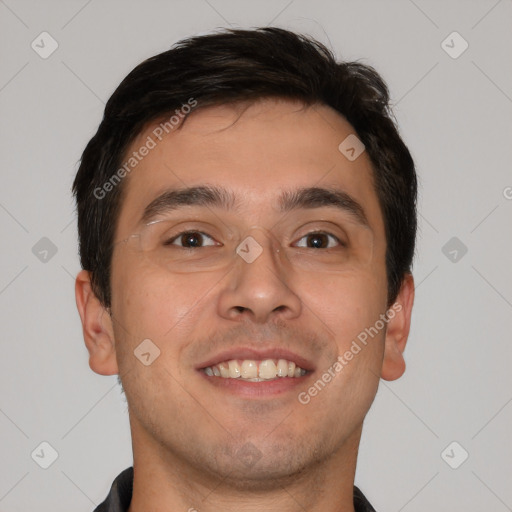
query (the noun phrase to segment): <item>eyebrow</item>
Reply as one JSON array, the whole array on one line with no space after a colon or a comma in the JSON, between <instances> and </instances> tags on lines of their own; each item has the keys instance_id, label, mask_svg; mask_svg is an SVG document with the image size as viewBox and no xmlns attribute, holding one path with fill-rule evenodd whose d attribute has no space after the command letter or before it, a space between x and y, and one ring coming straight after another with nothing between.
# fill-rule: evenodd
<instances>
[{"instance_id":1,"label":"eyebrow","mask_svg":"<svg viewBox=\"0 0 512 512\"><path fill-rule=\"evenodd\" d=\"M149 224L156 216L176 210L183 206L215 207L229 211L238 211L240 207L240 202L232 191L218 186L203 185L191 187L166 190L147 205L140 220L141 224ZM370 228L368 220L363 208L356 200L343 190L333 188L313 187L305 187L292 190L283 191L278 198L278 207L280 212L284 213L299 209L311 209L328 207L337 209L349 214L359 224L364 227Z\"/></svg>"}]
</instances>

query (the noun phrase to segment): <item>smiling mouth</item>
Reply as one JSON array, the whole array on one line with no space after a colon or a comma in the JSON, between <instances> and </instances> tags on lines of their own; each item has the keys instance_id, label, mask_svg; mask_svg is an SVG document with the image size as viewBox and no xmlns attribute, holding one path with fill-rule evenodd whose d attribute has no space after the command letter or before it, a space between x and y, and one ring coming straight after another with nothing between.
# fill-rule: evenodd
<instances>
[{"instance_id":1,"label":"smiling mouth","mask_svg":"<svg viewBox=\"0 0 512 512\"><path fill-rule=\"evenodd\" d=\"M255 382L261 382L281 379L284 378L299 378L311 372L298 366L294 362L283 359L272 359L256 360L252 359L234 360L234 359L203 368L202 370L208 377L217 377L223 379L239 379L240 381Z\"/></svg>"}]
</instances>

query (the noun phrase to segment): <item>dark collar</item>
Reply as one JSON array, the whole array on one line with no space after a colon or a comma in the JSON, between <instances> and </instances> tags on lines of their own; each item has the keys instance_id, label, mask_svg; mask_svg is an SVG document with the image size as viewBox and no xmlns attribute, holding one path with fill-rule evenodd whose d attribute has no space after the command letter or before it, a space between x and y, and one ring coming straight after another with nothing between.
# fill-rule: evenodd
<instances>
[{"instance_id":1,"label":"dark collar","mask_svg":"<svg viewBox=\"0 0 512 512\"><path fill-rule=\"evenodd\" d=\"M96 508L93 512L127 512L131 501L133 490L133 467L129 467L118 475L112 484L111 489L105 501ZM354 486L354 507L356 512L375 512L375 510L367 500L358 487Z\"/></svg>"}]
</instances>

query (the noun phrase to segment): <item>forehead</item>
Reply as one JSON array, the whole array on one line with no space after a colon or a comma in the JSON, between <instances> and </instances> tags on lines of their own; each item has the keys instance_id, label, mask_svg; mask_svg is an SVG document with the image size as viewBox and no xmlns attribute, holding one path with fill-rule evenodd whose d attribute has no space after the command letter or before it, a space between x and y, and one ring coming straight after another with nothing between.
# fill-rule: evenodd
<instances>
[{"instance_id":1,"label":"forehead","mask_svg":"<svg viewBox=\"0 0 512 512\"><path fill-rule=\"evenodd\" d=\"M137 163L125 178L123 199L118 224L118 231L133 228L139 221L147 205L159 195L172 188L184 188L209 184L231 189L251 217L251 223L262 221L283 191L306 187L328 187L342 189L362 205L373 229L382 229L381 215L373 185L373 173L370 161L365 152L352 162L339 150L339 144L356 131L339 113L327 106L317 104L307 107L301 103L284 100L266 99L250 104L232 104L201 108L190 113L182 127L167 132L158 129L159 122L148 126L133 142L124 159L135 158L132 153L139 152ZM141 158L140 149L145 146L152 148Z\"/></svg>"}]
</instances>

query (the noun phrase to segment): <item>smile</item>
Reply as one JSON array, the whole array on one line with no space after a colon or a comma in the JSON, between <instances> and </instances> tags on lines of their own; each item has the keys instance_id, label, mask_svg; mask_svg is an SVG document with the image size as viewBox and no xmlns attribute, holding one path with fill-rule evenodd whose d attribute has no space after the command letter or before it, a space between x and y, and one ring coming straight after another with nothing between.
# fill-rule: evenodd
<instances>
[{"instance_id":1,"label":"smile","mask_svg":"<svg viewBox=\"0 0 512 512\"><path fill-rule=\"evenodd\" d=\"M208 377L217 377L227 379L238 379L250 382L259 382L279 379L287 377L290 378L298 378L304 376L308 371L298 366L294 362L283 359L267 359L261 360L246 359L242 360L232 360L226 361L204 368L203 371Z\"/></svg>"}]
</instances>

